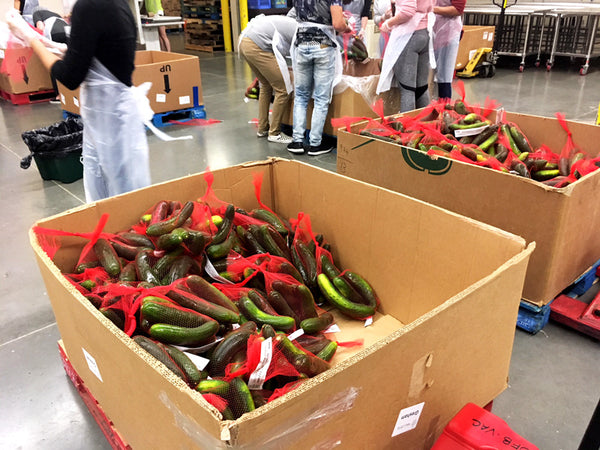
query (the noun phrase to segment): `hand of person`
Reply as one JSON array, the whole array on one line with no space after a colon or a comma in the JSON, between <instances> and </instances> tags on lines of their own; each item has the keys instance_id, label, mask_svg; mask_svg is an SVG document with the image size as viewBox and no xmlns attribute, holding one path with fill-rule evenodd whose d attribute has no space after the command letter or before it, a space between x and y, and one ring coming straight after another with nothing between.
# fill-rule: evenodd
<instances>
[{"instance_id":1,"label":"hand of person","mask_svg":"<svg viewBox=\"0 0 600 450\"><path fill-rule=\"evenodd\" d=\"M6 21L13 35L22 40L28 45L34 40L39 39L43 36L35 31L22 17L17 10L13 9L7 12L6 17Z\"/></svg>"},{"instance_id":2,"label":"hand of person","mask_svg":"<svg viewBox=\"0 0 600 450\"><path fill-rule=\"evenodd\" d=\"M389 24L390 18L382 23L380 27L380 31L384 33L389 33L391 32L391 28Z\"/></svg>"},{"instance_id":3,"label":"hand of person","mask_svg":"<svg viewBox=\"0 0 600 450\"><path fill-rule=\"evenodd\" d=\"M365 37L365 33L366 33L364 29L362 29L358 32L357 37L364 41Z\"/></svg>"}]
</instances>

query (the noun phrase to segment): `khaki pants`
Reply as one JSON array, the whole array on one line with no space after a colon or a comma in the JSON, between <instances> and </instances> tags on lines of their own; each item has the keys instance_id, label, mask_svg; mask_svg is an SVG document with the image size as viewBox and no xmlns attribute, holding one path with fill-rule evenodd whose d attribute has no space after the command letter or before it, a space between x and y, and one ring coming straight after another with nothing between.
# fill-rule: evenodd
<instances>
[{"instance_id":1,"label":"khaki pants","mask_svg":"<svg viewBox=\"0 0 600 450\"><path fill-rule=\"evenodd\" d=\"M260 49L250 38L243 38L239 48L240 52L245 59L252 70L256 75L260 83L258 126L259 132L269 131L269 135L279 135L281 131L281 124L283 115L288 111L291 95L287 94L285 83L274 54ZM274 95L270 127L269 124L269 111L272 95Z\"/></svg>"}]
</instances>

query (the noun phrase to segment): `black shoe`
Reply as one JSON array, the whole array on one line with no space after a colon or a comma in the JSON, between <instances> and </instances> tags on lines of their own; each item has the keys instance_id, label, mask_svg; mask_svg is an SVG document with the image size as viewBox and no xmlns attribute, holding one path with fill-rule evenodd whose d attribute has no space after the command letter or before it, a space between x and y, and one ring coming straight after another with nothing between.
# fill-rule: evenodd
<instances>
[{"instance_id":1,"label":"black shoe","mask_svg":"<svg viewBox=\"0 0 600 450\"><path fill-rule=\"evenodd\" d=\"M332 146L322 142L319 146L310 146L309 150L307 154L310 156L316 156L328 153L332 151L333 147Z\"/></svg>"},{"instance_id":2,"label":"black shoe","mask_svg":"<svg viewBox=\"0 0 600 450\"><path fill-rule=\"evenodd\" d=\"M287 146L287 150L292 153L297 154L304 154L305 151L304 146L302 142L292 142Z\"/></svg>"}]
</instances>

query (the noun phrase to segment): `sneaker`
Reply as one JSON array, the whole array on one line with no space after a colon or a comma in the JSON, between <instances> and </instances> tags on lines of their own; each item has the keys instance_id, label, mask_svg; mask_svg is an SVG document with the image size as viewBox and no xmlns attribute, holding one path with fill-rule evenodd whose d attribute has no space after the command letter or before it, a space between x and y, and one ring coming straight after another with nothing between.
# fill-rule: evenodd
<instances>
[{"instance_id":1,"label":"sneaker","mask_svg":"<svg viewBox=\"0 0 600 450\"><path fill-rule=\"evenodd\" d=\"M287 149L290 152L296 154L302 154L305 152L303 143L301 142L292 142L288 144Z\"/></svg>"},{"instance_id":2,"label":"sneaker","mask_svg":"<svg viewBox=\"0 0 600 450\"><path fill-rule=\"evenodd\" d=\"M310 148L307 154L310 156L316 156L328 153L332 151L332 147L333 146L322 143L318 146L310 146Z\"/></svg>"},{"instance_id":3,"label":"sneaker","mask_svg":"<svg viewBox=\"0 0 600 450\"><path fill-rule=\"evenodd\" d=\"M257 137L261 138L263 137L267 137L268 135L268 131L258 131L257 133Z\"/></svg>"},{"instance_id":4,"label":"sneaker","mask_svg":"<svg viewBox=\"0 0 600 450\"><path fill-rule=\"evenodd\" d=\"M288 136L283 133L281 133L277 135L269 135L268 137L268 141L271 142L284 144L288 144L292 143L292 137Z\"/></svg>"}]
</instances>

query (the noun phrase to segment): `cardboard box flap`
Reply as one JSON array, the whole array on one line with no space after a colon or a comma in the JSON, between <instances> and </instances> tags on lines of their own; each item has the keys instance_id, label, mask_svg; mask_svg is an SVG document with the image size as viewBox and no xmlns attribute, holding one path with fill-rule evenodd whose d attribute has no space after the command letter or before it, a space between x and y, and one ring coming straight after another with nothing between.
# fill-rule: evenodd
<instances>
[{"instance_id":1,"label":"cardboard box flap","mask_svg":"<svg viewBox=\"0 0 600 450\"><path fill-rule=\"evenodd\" d=\"M136 51L135 58L135 65L140 66L153 64L157 64L165 62L174 61L178 61L190 59L197 60L197 56L175 53L158 51L148 50L143 50Z\"/></svg>"}]
</instances>

